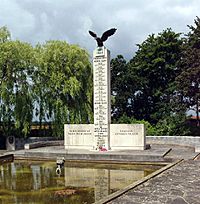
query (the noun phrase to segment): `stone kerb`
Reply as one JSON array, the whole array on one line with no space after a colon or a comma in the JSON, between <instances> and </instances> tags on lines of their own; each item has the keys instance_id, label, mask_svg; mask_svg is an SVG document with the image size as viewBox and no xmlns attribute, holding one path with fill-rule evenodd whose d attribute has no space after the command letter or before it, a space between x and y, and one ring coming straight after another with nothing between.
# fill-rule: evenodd
<instances>
[{"instance_id":1,"label":"stone kerb","mask_svg":"<svg viewBox=\"0 0 200 204\"><path fill-rule=\"evenodd\" d=\"M130 150L144 150L146 147L145 132L145 128L144 124L111 124L110 127L110 139L111 149L114 150L118 150L116 149L123 150L121 149Z\"/></svg>"}]
</instances>

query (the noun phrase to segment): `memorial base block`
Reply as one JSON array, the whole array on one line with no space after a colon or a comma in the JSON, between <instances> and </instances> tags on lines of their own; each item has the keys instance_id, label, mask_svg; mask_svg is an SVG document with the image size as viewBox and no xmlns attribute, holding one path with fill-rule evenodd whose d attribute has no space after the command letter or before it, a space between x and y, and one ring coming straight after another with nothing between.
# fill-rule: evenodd
<instances>
[{"instance_id":1,"label":"memorial base block","mask_svg":"<svg viewBox=\"0 0 200 204\"><path fill-rule=\"evenodd\" d=\"M146 147L145 127L144 124L111 124L110 127L110 139L111 149L114 150L144 150Z\"/></svg>"},{"instance_id":2,"label":"memorial base block","mask_svg":"<svg viewBox=\"0 0 200 204\"><path fill-rule=\"evenodd\" d=\"M145 126L142 124L110 124L110 126L109 145L111 150L145 150L146 146L146 135ZM92 124L76 124L69 125L65 124L64 138L65 142L64 140L65 149L79 149L96 150L96 142L94 138L94 125Z\"/></svg>"},{"instance_id":3,"label":"memorial base block","mask_svg":"<svg viewBox=\"0 0 200 204\"><path fill-rule=\"evenodd\" d=\"M92 124L74 124L70 125L66 124L64 126L64 143L65 149L89 149L89 150L93 149L94 143L94 125Z\"/></svg>"}]
</instances>

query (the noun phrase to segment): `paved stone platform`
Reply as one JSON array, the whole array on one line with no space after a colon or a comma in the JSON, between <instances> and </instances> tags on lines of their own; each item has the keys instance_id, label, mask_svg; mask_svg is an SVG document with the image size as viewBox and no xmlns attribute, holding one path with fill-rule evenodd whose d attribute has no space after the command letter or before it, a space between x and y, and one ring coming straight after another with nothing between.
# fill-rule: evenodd
<instances>
[{"instance_id":1,"label":"paved stone platform","mask_svg":"<svg viewBox=\"0 0 200 204\"><path fill-rule=\"evenodd\" d=\"M200 167L200 154L195 152L195 148L190 146L172 145L162 145L158 144L154 147L158 146L167 148L171 147L171 151L166 154L164 158L169 158L174 161L178 159L177 164L173 165L169 168L167 168L163 171L151 176L145 180L136 182L130 185L125 191L120 194L120 192L116 193L116 194L97 202L98 204L102 203L117 204L125 204L129 203L138 204L200 204L200 175L199 171Z\"/></svg>"},{"instance_id":2,"label":"paved stone platform","mask_svg":"<svg viewBox=\"0 0 200 204\"><path fill-rule=\"evenodd\" d=\"M129 150L101 151L83 150L71 149L65 150L63 146L58 146L44 147L26 150L19 150L14 152L14 155L16 159L30 158L39 159L47 159L56 160L57 157L64 157L66 161L67 160L77 160L98 161L121 162L167 162L167 163L171 162L171 158L167 158L163 157L172 149L169 147L165 147L160 145L156 146L153 145L151 148L144 151L140 150Z\"/></svg>"},{"instance_id":3,"label":"paved stone platform","mask_svg":"<svg viewBox=\"0 0 200 204\"><path fill-rule=\"evenodd\" d=\"M142 184L130 190L126 193L117 198L116 198L109 202L105 202L103 203L116 204L126 204L130 203L137 204L165 204L163 203L170 204L200 204L200 175L199 171L200 167L200 160L186 160L188 161L183 161L157 176Z\"/></svg>"}]
</instances>

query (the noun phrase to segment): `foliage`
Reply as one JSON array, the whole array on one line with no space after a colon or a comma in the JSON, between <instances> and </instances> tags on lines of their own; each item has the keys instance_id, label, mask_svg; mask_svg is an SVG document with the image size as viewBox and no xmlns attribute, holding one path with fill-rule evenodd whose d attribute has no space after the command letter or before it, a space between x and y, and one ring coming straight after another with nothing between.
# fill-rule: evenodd
<instances>
[{"instance_id":1,"label":"foliage","mask_svg":"<svg viewBox=\"0 0 200 204\"><path fill-rule=\"evenodd\" d=\"M54 135L59 137L63 136L63 127L64 123L86 123L90 120L92 120L91 110L92 106L92 97L91 93L92 87L92 74L91 65L89 61L89 57L86 51L82 49L75 45L70 45L63 41L49 41L43 45L37 45L36 50L37 66L35 79L36 83L34 89L37 97L37 101L38 107L36 108L36 112L39 118L40 122L47 119L53 122Z\"/></svg>"},{"instance_id":2,"label":"foliage","mask_svg":"<svg viewBox=\"0 0 200 204\"><path fill-rule=\"evenodd\" d=\"M32 85L31 80L34 63L33 52L32 46L27 43L25 43L18 41L11 41L4 36L9 36L6 29L3 29L2 33L4 30L6 35L1 33L0 36L3 36L3 40L0 40L0 79L0 118L3 131L6 136L13 134L15 128L16 129L15 134L21 135L21 134L26 136L30 130L30 124L32 120L33 112L32 99Z\"/></svg>"},{"instance_id":3,"label":"foliage","mask_svg":"<svg viewBox=\"0 0 200 204\"><path fill-rule=\"evenodd\" d=\"M171 105L172 98L176 89L174 82L175 78L180 72L177 64L180 57L182 41L180 38L180 34L175 33L171 29L167 29L160 33L156 36L151 34L141 45L138 45L139 48L135 55L129 64L129 72L133 79L137 77L138 81L135 86L137 86L137 90L133 95L132 93L131 104L133 110L132 112L137 119L144 119L152 123L157 123L161 119L169 115L173 112Z\"/></svg>"},{"instance_id":4,"label":"foliage","mask_svg":"<svg viewBox=\"0 0 200 204\"><path fill-rule=\"evenodd\" d=\"M189 26L190 30L185 39L185 42L183 48L183 57L181 58L180 65L181 66L183 71L181 73L176 79L177 85L179 89L179 92L182 97L182 101L186 104L189 109L194 108L195 111L198 119L197 124L197 126L200 126L199 112L200 108L200 55L200 18L197 17L197 19L195 19L195 26Z\"/></svg>"},{"instance_id":5,"label":"foliage","mask_svg":"<svg viewBox=\"0 0 200 204\"><path fill-rule=\"evenodd\" d=\"M175 82L176 77L182 72L182 67L179 66L179 60L182 56L183 41L180 37L180 33L174 33L171 29L167 29L157 35L151 34L142 44L138 45L138 50L133 58L127 64L123 57L124 56L119 56L111 61L112 69L112 91L114 99L112 106L112 115L115 122L122 123L145 123L148 130L148 135L180 135L178 134L186 135L190 133L185 122L186 120L185 114L186 110L186 106L182 102L183 97L179 94L178 86Z\"/></svg>"},{"instance_id":6,"label":"foliage","mask_svg":"<svg viewBox=\"0 0 200 204\"><path fill-rule=\"evenodd\" d=\"M10 40L11 36L11 35L9 31L6 26L2 26L4 27L0 27L0 43L2 43Z\"/></svg>"},{"instance_id":7,"label":"foliage","mask_svg":"<svg viewBox=\"0 0 200 204\"><path fill-rule=\"evenodd\" d=\"M128 81L127 69L127 65L126 61L123 57L122 55L118 55L116 58L111 60L111 85L112 105L111 107L112 111L112 118L115 119L119 118L121 116L126 112L127 112L127 102L130 96L130 94L129 87L133 87L132 86Z\"/></svg>"},{"instance_id":8,"label":"foliage","mask_svg":"<svg viewBox=\"0 0 200 204\"><path fill-rule=\"evenodd\" d=\"M38 44L34 49L30 44L18 41L11 41L10 34L5 26L0 29L0 79L0 124L3 135L8 136L12 134L23 136L27 136L30 131L30 127L34 120L39 121L41 128L44 121L47 121L52 124L54 132L54 136L62 137L64 123L84 123L93 122L92 109L92 71L88 53L76 45L70 45L63 41L49 41L42 45Z\"/></svg>"},{"instance_id":9,"label":"foliage","mask_svg":"<svg viewBox=\"0 0 200 204\"><path fill-rule=\"evenodd\" d=\"M181 113L180 113L172 115L160 120L156 125L157 135L177 135L175 136L182 135L182 136L186 135L186 136L190 134L190 130L186 122L187 120L185 113L185 112Z\"/></svg>"},{"instance_id":10,"label":"foliage","mask_svg":"<svg viewBox=\"0 0 200 204\"><path fill-rule=\"evenodd\" d=\"M124 114L124 115L121 116L116 122L116 123L121 124L144 124L146 129L146 134L149 135L158 135L158 133L155 127L151 125L148 121L142 120L136 120L136 119L132 117L132 118L129 117Z\"/></svg>"}]
</instances>

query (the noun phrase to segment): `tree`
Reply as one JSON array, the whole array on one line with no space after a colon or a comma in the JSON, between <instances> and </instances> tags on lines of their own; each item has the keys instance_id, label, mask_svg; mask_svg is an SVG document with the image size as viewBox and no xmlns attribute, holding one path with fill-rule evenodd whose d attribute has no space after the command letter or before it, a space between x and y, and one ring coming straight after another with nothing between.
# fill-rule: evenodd
<instances>
[{"instance_id":1,"label":"tree","mask_svg":"<svg viewBox=\"0 0 200 204\"><path fill-rule=\"evenodd\" d=\"M8 136L12 134L26 136L29 132L33 120L37 119L42 127L42 122L47 121L53 124L54 136L63 136L63 127L64 123L84 123L93 122L92 105L92 71L88 53L76 45L70 45L63 41L50 41L43 45L37 45L34 49L30 44L17 41L10 40L10 33L5 26L0 29L0 116L0 125L4 135Z\"/></svg>"},{"instance_id":2,"label":"tree","mask_svg":"<svg viewBox=\"0 0 200 204\"><path fill-rule=\"evenodd\" d=\"M10 40L11 36L11 35L9 31L6 26L2 26L4 27L0 27L0 43L5 42Z\"/></svg>"},{"instance_id":3,"label":"tree","mask_svg":"<svg viewBox=\"0 0 200 204\"><path fill-rule=\"evenodd\" d=\"M112 102L111 109L112 119L115 120L122 116L124 113L128 112L127 109L127 101L129 97L128 85L127 80L127 65L126 61L123 57L122 55L118 55L116 58L111 60L111 88Z\"/></svg>"},{"instance_id":4,"label":"tree","mask_svg":"<svg viewBox=\"0 0 200 204\"><path fill-rule=\"evenodd\" d=\"M187 26L190 28L190 32L186 35L183 47L183 57L182 57L180 62L180 66L183 70L180 75L177 76L176 81L179 88L180 92L179 92L182 97L182 101L186 104L189 109L194 108L197 116L197 126L200 126L200 120L199 116L200 104L200 18L198 17L194 20L195 26Z\"/></svg>"},{"instance_id":5,"label":"tree","mask_svg":"<svg viewBox=\"0 0 200 204\"><path fill-rule=\"evenodd\" d=\"M2 37L0 40L0 103L0 115L1 125L5 136L9 136L10 134L14 134L23 135L27 135L30 130L30 125L32 121L33 112L32 95L32 73L34 65L33 54L33 50L32 46L27 43L23 43L19 41L10 41L10 35L7 29L4 26L3 29L0 29L0 36Z\"/></svg>"},{"instance_id":6,"label":"tree","mask_svg":"<svg viewBox=\"0 0 200 204\"><path fill-rule=\"evenodd\" d=\"M36 114L38 114L40 122L43 120L48 120L53 122L54 135L59 137L63 136L63 127L64 123L88 123L88 121L92 121L92 73L91 65L89 61L89 56L86 51L75 45L70 45L64 41L49 41L45 44L36 46L37 63L36 74L34 79L36 83L34 89L37 96L37 101Z\"/></svg>"},{"instance_id":7,"label":"tree","mask_svg":"<svg viewBox=\"0 0 200 204\"><path fill-rule=\"evenodd\" d=\"M130 94L131 98L128 100L131 102L132 112L134 117L139 120L143 119L152 123L155 124L160 120L174 113L174 106L172 102L175 95L176 87L174 81L176 77L181 71L177 65L178 61L181 56L181 50L182 40L179 33L174 33L171 29L167 29L160 33L156 36L153 34L148 37L142 44L138 45L139 48L135 55L128 65L128 70L127 74L138 81L136 83L137 88L135 92Z\"/></svg>"}]
</instances>

